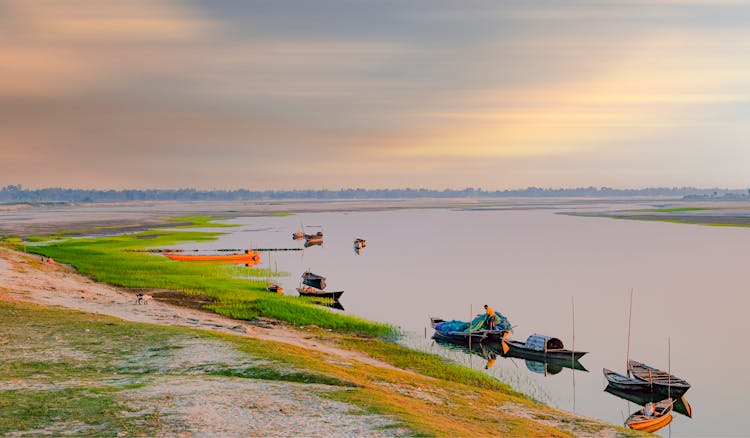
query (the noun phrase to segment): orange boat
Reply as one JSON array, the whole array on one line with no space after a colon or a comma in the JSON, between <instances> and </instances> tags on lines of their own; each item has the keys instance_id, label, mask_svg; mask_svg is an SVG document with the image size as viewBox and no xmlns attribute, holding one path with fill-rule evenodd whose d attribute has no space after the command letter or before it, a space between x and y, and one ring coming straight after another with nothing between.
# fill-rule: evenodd
<instances>
[{"instance_id":1,"label":"orange boat","mask_svg":"<svg viewBox=\"0 0 750 438\"><path fill-rule=\"evenodd\" d=\"M185 261L210 261L241 264L256 264L260 262L260 255L256 252L248 249L245 253L224 255L189 255L169 253L165 254L164 255L172 260Z\"/></svg>"},{"instance_id":2,"label":"orange boat","mask_svg":"<svg viewBox=\"0 0 750 438\"><path fill-rule=\"evenodd\" d=\"M672 421L672 417L671 413L674 401L668 398L656 403L647 403L645 407L629 416L625 423L629 428L645 432L651 433L664 427Z\"/></svg>"}]
</instances>

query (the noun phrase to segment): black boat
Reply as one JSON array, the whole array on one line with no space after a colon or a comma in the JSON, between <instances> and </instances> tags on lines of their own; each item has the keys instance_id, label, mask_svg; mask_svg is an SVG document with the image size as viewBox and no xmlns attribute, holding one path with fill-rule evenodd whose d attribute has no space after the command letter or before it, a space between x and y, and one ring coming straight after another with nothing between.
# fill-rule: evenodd
<instances>
[{"instance_id":1,"label":"black boat","mask_svg":"<svg viewBox=\"0 0 750 438\"><path fill-rule=\"evenodd\" d=\"M431 318L431 324L435 331L432 339L443 340L464 345L480 343L500 343L503 339L507 338L511 331L510 323L504 317L500 317L493 330L488 329L487 315L483 314L476 317L471 323L457 320L448 321L438 318Z\"/></svg>"},{"instance_id":2,"label":"black boat","mask_svg":"<svg viewBox=\"0 0 750 438\"><path fill-rule=\"evenodd\" d=\"M691 386L686 380L633 360L629 360L628 365L629 371L635 378L643 381L655 390L662 394L684 394Z\"/></svg>"},{"instance_id":3,"label":"black boat","mask_svg":"<svg viewBox=\"0 0 750 438\"><path fill-rule=\"evenodd\" d=\"M296 288L300 296L314 297L319 298L330 299L335 301L339 299L344 292L345 291L338 291L330 292L324 291L313 287L305 286Z\"/></svg>"},{"instance_id":4,"label":"black boat","mask_svg":"<svg viewBox=\"0 0 750 438\"><path fill-rule=\"evenodd\" d=\"M655 403L663 399L663 395L648 391L626 390L618 389L609 383L604 391L622 399L644 406L648 403ZM688 417L692 417L692 408L683 395L679 397L673 397L675 401L674 400L673 411L679 413Z\"/></svg>"},{"instance_id":5,"label":"black boat","mask_svg":"<svg viewBox=\"0 0 750 438\"><path fill-rule=\"evenodd\" d=\"M503 341L503 344L507 345L507 352L512 354L517 357L527 358L537 360L544 360L549 359L558 361L562 363L566 362L577 361L588 352L567 350L560 339L548 336L535 334L528 337L526 343L508 339Z\"/></svg>"},{"instance_id":6,"label":"black boat","mask_svg":"<svg viewBox=\"0 0 750 438\"><path fill-rule=\"evenodd\" d=\"M326 285L326 277L320 276L322 275L315 274L309 271L307 271L302 274L302 282L306 285L318 289L325 289Z\"/></svg>"},{"instance_id":7,"label":"black boat","mask_svg":"<svg viewBox=\"0 0 750 438\"><path fill-rule=\"evenodd\" d=\"M603 374L608 383L608 385L616 389L630 391L651 392L651 386L642 380L622 375L611 370L603 368Z\"/></svg>"}]
</instances>

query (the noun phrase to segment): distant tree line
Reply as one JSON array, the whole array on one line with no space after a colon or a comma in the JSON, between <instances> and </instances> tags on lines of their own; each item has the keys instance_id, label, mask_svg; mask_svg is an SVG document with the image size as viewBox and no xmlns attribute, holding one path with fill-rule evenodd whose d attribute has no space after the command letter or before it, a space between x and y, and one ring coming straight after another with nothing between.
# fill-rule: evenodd
<instances>
[{"instance_id":1,"label":"distant tree line","mask_svg":"<svg viewBox=\"0 0 750 438\"><path fill-rule=\"evenodd\" d=\"M199 190L191 188L175 189L123 190L94 190L59 188L25 189L20 184L4 186L0 191L0 203L74 202L78 203L98 202L155 201L204 201L208 200L235 201L303 199L359 199L430 198L491 198L514 197L609 197L654 196L683 197L687 199L724 198L747 198L745 191L713 188L703 189L689 187L626 189L618 189L606 187L554 188L530 187L523 189L512 189L491 191L475 188L434 190L424 188L378 189L302 190L275 190L253 191L244 189L232 190Z\"/></svg>"}]
</instances>

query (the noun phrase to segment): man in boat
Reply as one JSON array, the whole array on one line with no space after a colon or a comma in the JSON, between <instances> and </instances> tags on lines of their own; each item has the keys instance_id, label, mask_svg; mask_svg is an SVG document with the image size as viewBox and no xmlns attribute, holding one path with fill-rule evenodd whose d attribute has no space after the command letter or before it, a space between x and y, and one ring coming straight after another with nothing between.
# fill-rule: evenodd
<instances>
[{"instance_id":1,"label":"man in boat","mask_svg":"<svg viewBox=\"0 0 750 438\"><path fill-rule=\"evenodd\" d=\"M486 311L489 330L494 330L496 319L496 315L494 309L485 304L484 307Z\"/></svg>"},{"instance_id":2,"label":"man in boat","mask_svg":"<svg viewBox=\"0 0 750 438\"><path fill-rule=\"evenodd\" d=\"M653 403L647 403L645 406L644 412L646 416L651 417L655 416L656 411L655 408L655 404Z\"/></svg>"}]
</instances>

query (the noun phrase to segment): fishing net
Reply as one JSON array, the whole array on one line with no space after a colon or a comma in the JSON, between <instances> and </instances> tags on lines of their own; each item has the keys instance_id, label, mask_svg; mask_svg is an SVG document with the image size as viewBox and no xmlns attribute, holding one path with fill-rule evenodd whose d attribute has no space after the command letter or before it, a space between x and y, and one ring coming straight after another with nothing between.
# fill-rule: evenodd
<instances>
[{"instance_id":1,"label":"fishing net","mask_svg":"<svg viewBox=\"0 0 750 438\"><path fill-rule=\"evenodd\" d=\"M489 329L489 315L484 314L476 317L469 323L464 321L454 320L438 323L435 327L436 330L443 332L468 332L470 329L472 332ZM507 318L503 314L496 313L495 330L511 330L511 325Z\"/></svg>"}]
</instances>

